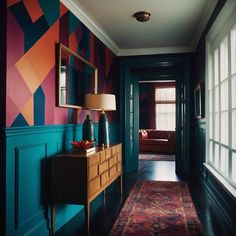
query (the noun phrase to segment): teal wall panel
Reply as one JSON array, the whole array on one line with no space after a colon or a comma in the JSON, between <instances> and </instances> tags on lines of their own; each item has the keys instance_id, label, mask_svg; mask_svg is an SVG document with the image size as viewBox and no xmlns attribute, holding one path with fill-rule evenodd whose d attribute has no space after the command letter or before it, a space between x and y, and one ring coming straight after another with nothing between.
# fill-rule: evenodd
<instances>
[{"instance_id":1,"label":"teal wall panel","mask_svg":"<svg viewBox=\"0 0 236 236\"><path fill-rule=\"evenodd\" d=\"M82 125L73 125L69 125L24 127L12 128L5 128L6 140L6 156L8 157L6 161L6 224L6 235L48 235L50 224L50 207L49 201L50 197L50 188L49 161L51 157L57 153L71 149L70 142L74 139L80 140L82 135ZM55 228L57 230L81 210L84 206L72 205L60 205L56 205L56 215ZM117 124L110 124L110 136L112 142L118 142L119 138L119 130ZM95 124L95 132L97 135L97 124Z\"/></svg>"}]
</instances>

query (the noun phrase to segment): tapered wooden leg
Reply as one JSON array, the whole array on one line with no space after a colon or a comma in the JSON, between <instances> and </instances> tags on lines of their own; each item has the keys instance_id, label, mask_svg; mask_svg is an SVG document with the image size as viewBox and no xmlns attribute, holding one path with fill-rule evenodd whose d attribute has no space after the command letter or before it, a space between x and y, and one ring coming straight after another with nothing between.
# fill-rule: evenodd
<instances>
[{"instance_id":1,"label":"tapered wooden leg","mask_svg":"<svg viewBox=\"0 0 236 236\"><path fill-rule=\"evenodd\" d=\"M120 179L120 192L122 196L123 194L123 185L122 178L122 174L121 172Z\"/></svg>"},{"instance_id":2,"label":"tapered wooden leg","mask_svg":"<svg viewBox=\"0 0 236 236\"><path fill-rule=\"evenodd\" d=\"M103 204L105 204L106 200L105 192L106 193L105 189L104 188L103 195Z\"/></svg>"},{"instance_id":3,"label":"tapered wooden leg","mask_svg":"<svg viewBox=\"0 0 236 236\"><path fill-rule=\"evenodd\" d=\"M51 235L54 236L55 232L54 230L55 218L55 208L53 204L51 206Z\"/></svg>"},{"instance_id":4,"label":"tapered wooden leg","mask_svg":"<svg viewBox=\"0 0 236 236\"><path fill-rule=\"evenodd\" d=\"M84 208L85 206L85 218L87 230L89 233L89 228L90 224L89 226L90 222L90 203L86 203L88 204L85 204Z\"/></svg>"}]
</instances>

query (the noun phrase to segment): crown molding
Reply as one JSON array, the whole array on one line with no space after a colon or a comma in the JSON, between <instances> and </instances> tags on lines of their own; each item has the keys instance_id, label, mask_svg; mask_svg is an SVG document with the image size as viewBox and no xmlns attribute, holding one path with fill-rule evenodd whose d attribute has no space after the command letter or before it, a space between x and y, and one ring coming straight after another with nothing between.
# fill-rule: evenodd
<instances>
[{"instance_id":1,"label":"crown molding","mask_svg":"<svg viewBox=\"0 0 236 236\"><path fill-rule=\"evenodd\" d=\"M225 4L221 10L219 14L212 25L207 35L206 36L206 41L208 42L215 39L215 37L220 37L225 34L225 30L226 31L235 24L236 14L235 16L236 5L236 1L234 0L227 0ZM230 17L231 13L232 15L231 19L227 22L226 21L228 17Z\"/></svg>"},{"instance_id":2,"label":"crown molding","mask_svg":"<svg viewBox=\"0 0 236 236\"><path fill-rule=\"evenodd\" d=\"M90 17L88 16L86 12L80 5L77 0L59 0L81 21L99 40L101 40L116 56L119 50L119 49L112 39L108 36L106 32Z\"/></svg>"},{"instance_id":3,"label":"crown molding","mask_svg":"<svg viewBox=\"0 0 236 236\"><path fill-rule=\"evenodd\" d=\"M180 53L188 53L193 52L193 50L191 46L184 46L180 47L167 47L149 48L144 48L126 49L120 49L117 55L118 56L131 56L146 55L163 54Z\"/></svg>"},{"instance_id":4,"label":"crown molding","mask_svg":"<svg viewBox=\"0 0 236 236\"><path fill-rule=\"evenodd\" d=\"M194 52L197 46L201 36L212 14L215 8L218 1L219 0L211 0L205 8L200 21L197 27L194 35L192 40L192 44L191 44Z\"/></svg>"}]
</instances>

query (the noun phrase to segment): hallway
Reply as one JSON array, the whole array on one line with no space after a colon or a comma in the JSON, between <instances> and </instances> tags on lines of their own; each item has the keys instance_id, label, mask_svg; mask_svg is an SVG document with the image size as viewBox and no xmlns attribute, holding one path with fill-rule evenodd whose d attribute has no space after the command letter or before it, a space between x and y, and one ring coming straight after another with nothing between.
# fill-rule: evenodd
<instances>
[{"instance_id":1,"label":"hallway","mask_svg":"<svg viewBox=\"0 0 236 236\"><path fill-rule=\"evenodd\" d=\"M118 181L106 191L106 197L104 202L103 194L100 194L91 204L91 215L90 236L106 236L109 232L118 215L120 210L129 194L130 191L137 179L163 181L181 181L175 174L175 162L171 161L139 161L139 173L130 173L124 176L123 180L124 192L123 197L120 197L119 190L119 185ZM214 206L213 206L208 194L202 186L194 179L189 182L189 187L195 206L197 213L202 224L204 235L209 236L231 236L224 227L221 216L217 214ZM56 236L83 236L87 235L84 225L84 211L82 211L60 229L56 232Z\"/></svg>"}]
</instances>

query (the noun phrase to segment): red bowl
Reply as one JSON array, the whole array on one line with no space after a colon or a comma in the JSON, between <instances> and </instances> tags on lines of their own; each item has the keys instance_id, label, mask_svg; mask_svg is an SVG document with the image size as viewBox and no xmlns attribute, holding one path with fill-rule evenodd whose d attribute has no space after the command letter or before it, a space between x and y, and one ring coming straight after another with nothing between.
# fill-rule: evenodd
<instances>
[{"instance_id":1,"label":"red bowl","mask_svg":"<svg viewBox=\"0 0 236 236\"><path fill-rule=\"evenodd\" d=\"M74 148L79 149L87 149L91 148L94 144L94 141L80 140L82 141L75 141L71 142L71 144Z\"/></svg>"}]
</instances>

